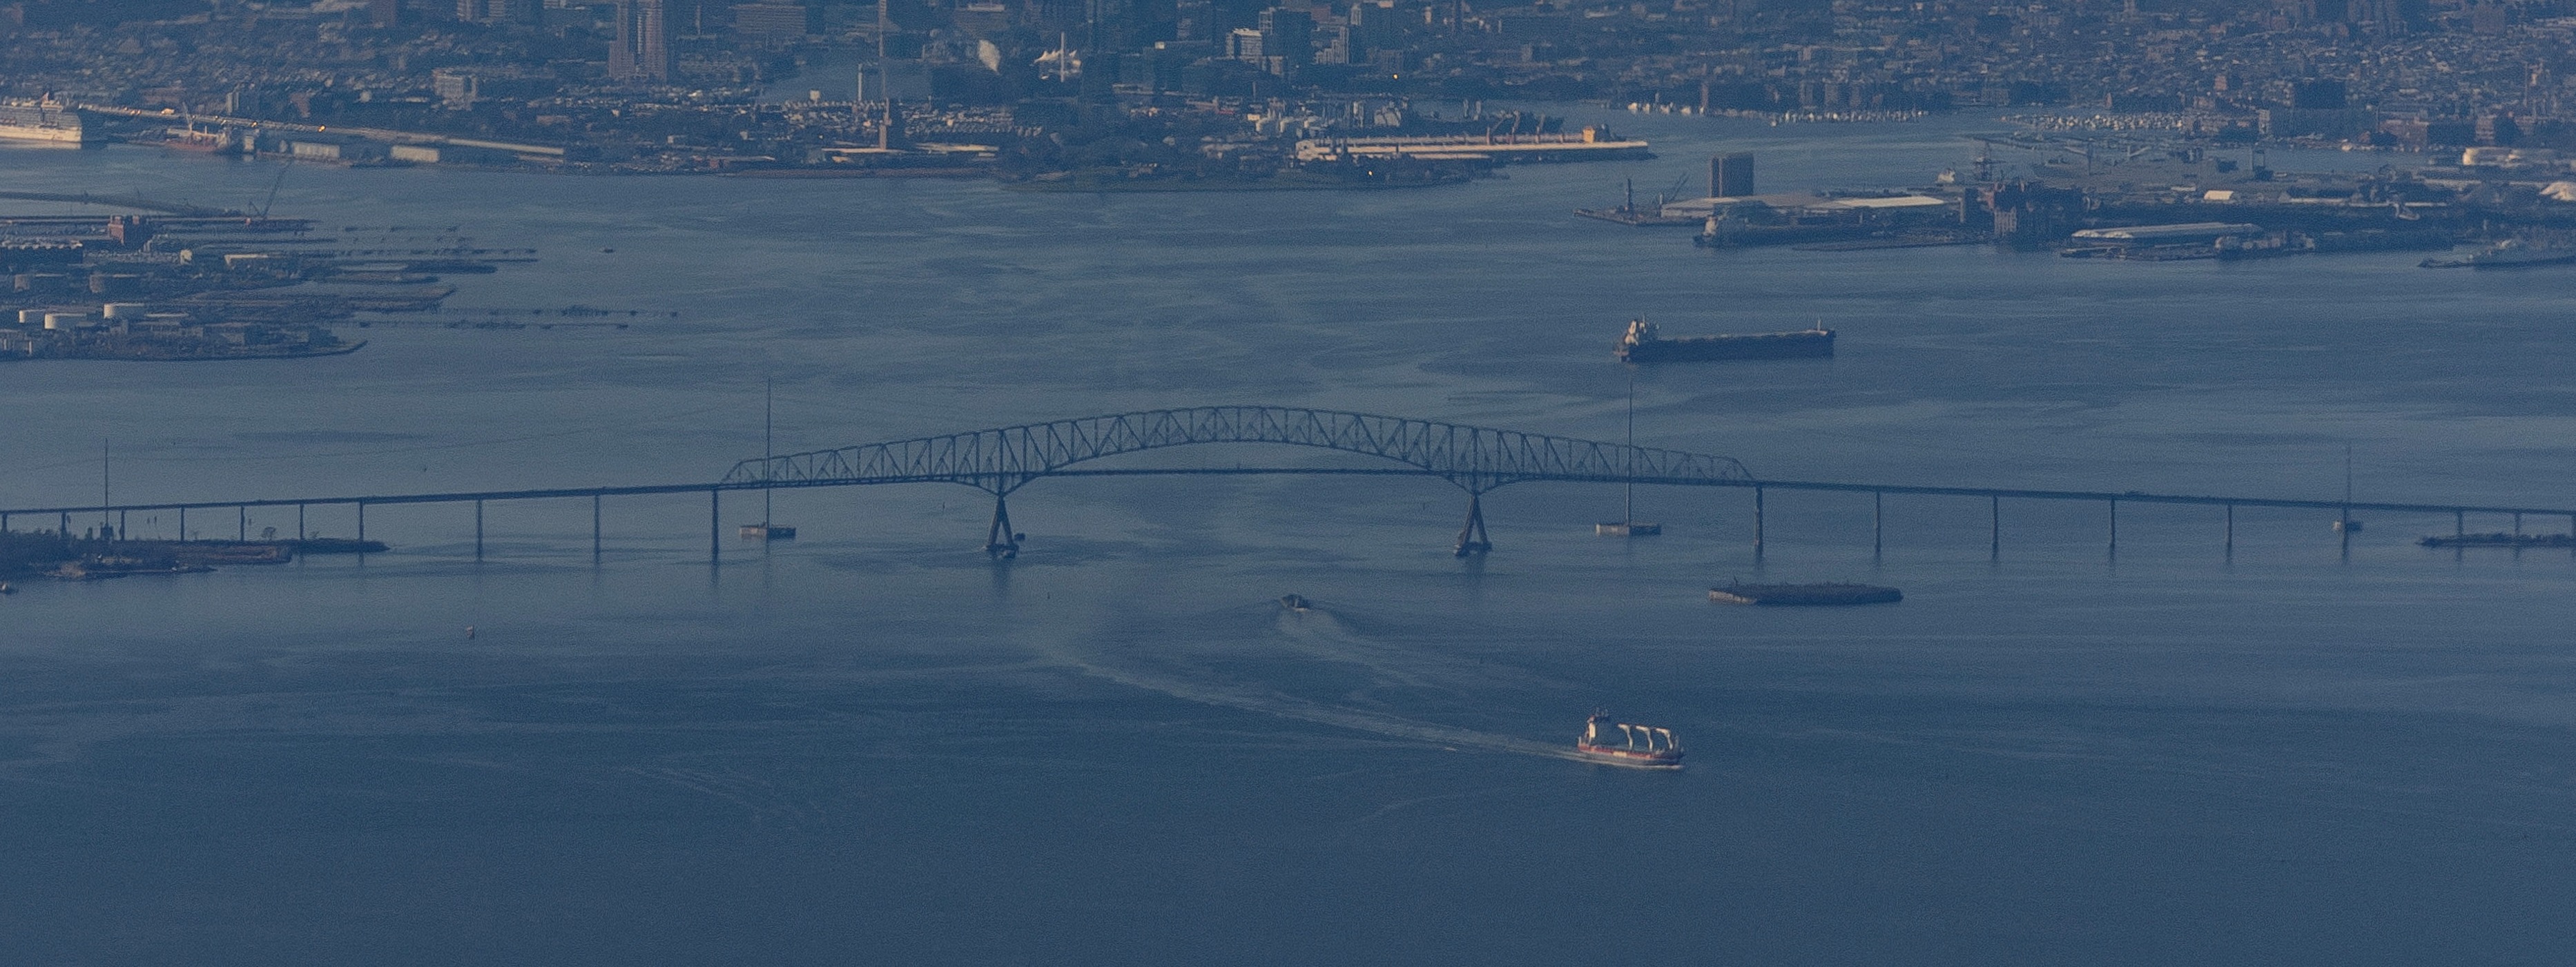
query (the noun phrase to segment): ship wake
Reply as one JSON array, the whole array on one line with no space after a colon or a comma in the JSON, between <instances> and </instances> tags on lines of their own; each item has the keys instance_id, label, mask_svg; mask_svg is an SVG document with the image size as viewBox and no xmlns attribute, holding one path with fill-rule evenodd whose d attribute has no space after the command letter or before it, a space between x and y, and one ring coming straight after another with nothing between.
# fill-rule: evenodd
<instances>
[{"instance_id":1,"label":"ship wake","mask_svg":"<svg viewBox=\"0 0 2576 967\"><path fill-rule=\"evenodd\" d=\"M1062 638L1026 641L1045 658L1092 677L1190 702L1440 746L1583 761L1568 748L1523 738L1411 719L1392 714L1307 699L1254 683L1231 681L1204 670L1150 666L1146 662L1097 653L1079 653ZM1318 622L1289 637L1299 651L1331 660L1365 665L1377 673L1415 685L1462 670L1444 664L1474 665L1445 659L1424 669L1416 659L1342 630L1337 624ZM1417 667L1409 671L1395 666L1400 656ZM1310 622L1327 616L1312 612L1297 617Z\"/></svg>"}]
</instances>

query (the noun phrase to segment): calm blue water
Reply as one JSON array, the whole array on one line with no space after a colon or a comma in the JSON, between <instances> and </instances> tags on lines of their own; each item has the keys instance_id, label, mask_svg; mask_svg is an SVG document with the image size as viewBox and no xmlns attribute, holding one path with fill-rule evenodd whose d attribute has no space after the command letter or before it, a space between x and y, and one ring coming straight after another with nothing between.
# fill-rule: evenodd
<instances>
[{"instance_id":1,"label":"calm blue water","mask_svg":"<svg viewBox=\"0 0 2576 967\"><path fill-rule=\"evenodd\" d=\"M160 580L24 586L0 614L0 952L21 963L1849 964L2554 963L2576 936L2576 692L2567 553L2433 553L2410 543L2450 521L2377 516L2343 560L2322 514L2242 511L2231 561L2214 510L2125 506L2113 558L2099 508L2005 504L2003 557L1989 562L1982 503L1891 497L1885 559L1872 561L1866 499L1773 493L1766 560L1751 557L1749 494L1640 491L1665 537L1621 543L1588 532L1619 512L1613 489L1525 484L1488 496L1496 553L1479 565L1448 556L1464 495L1426 480L1240 479L1047 480L1013 498L1028 552L998 569L978 552L990 503L964 487L781 492L775 516L804 539L708 565L702 497L609 501L606 563L591 566L586 502L493 504L479 566L466 507L374 508L367 526L393 553ZM575 178L297 167L276 208L332 226L456 226L482 244L542 248L543 262L458 281L457 309L587 304L680 312L624 332L377 328L346 358L223 365L44 364L1 368L0 506L89 500L99 439L114 438L118 499L145 500L704 480L760 450L761 380L776 378L781 449L830 446L1136 408L1236 401L1323 406L1616 439L1628 384L1608 345L1638 313L1680 332L1835 326L1833 361L1646 370L1637 377L1638 442L1736 455L1767 477L2336 497L2350 444L2361 498L2576 505L2566 275L2417 272L2409 255L2124 266L1966 248L1839 254L1694 251L1686 237L1571 219L1633 177L1651 194L1721 147L1760 151L1763 187L1905 186L1973 156L1965 124L1783 128L1616 114L1666 149L1659 161L1513 170L1508 180L1412 193L1091 196L1024 194L981 183ZM8 185L256 204L276 168L119 149L0 152ZM1681 731L1694 765L1676 776L1606 770L1552 757L1595 705ZM1710 607L1702 590L1731 576L1896 583L1902 606L1805 613ZM1132 457L1124 465L1319 459L1248 446ZM351 534L345 510L314 511L311 529ZM1297 618L1271 600L1292 591L1320 605Z\"/></svg>"}]
</instances>

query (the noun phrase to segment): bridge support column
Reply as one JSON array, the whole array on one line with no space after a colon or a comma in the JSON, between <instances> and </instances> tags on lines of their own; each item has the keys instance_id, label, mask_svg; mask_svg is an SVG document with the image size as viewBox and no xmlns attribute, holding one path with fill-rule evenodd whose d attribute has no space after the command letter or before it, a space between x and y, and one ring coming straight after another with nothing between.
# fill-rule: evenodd
<instances>
[{"instance_id":1,"label":"bridge support column","mask_svg":"<svg viewBox=\"0 0 2576 967\"><path fill-rule=\"evenodd\" d=\"M2514 529L2513 534L2517 539L2521 537L2523 532L2522 523L2522 514L2519 512L2514 512L2512 516Z\"/></svg>"},{"instance_id":2,"label":"bridge support column","mask_svg":"<svg viewBox=\"0 0 2576 967\"><path fill-rule=\"evenodd\" d=\"M246 506L237 506L237 543L246 541L247 525Z\"/></svg>"},{"instance_id":3,"label":"bridge support column","mask_svg":"<svg viewBox=\"0 0 2576 967\"><path fill-rule=\"evenodd\" d=\"M594 494L593 503L593 551L594 565L601 560L602 553L601 530L601 505L602 499L600 495Z\"/></svg>"},{"instance_id":4,"label":"bridge support column","mask_svg":"<svg viewBox=\"0 0 2576 967\"><path fill-rule=\"evenodd\" d=\"M2117 499L2107 501L2109 513L2108 538L2108 549L2110 553L2116 554L2118 537L2117 528Z\"/></svg>"},{"instance_id":5,"label":"bridge support column","mask_svg":"<svg viewBox=\"0 0 2576 967\"><path fill-rule=\"evenodd\" d=\"M1753 548L1757 560L1761 557L1765 549L1765 493L1764 488L1756 486L1753 491L1754 497L1754 533Z\"/></svg>"},{"instance_id":6,"label":"bridge support column","mask_svg":"<svg viewBox=\"0 0 2576 967\"><path fill-rule=\"evenodd\" d=\"M359 554L363 555L366 538L366 528L365 517L366 505L360 501L356 506L356 520L357 540L360 546ZM184 508L181 515L182 528L184 532Z\"/></svg>"},{"instance_id":7,"label":"bridge support column","mask_svg":"<svg viewBox=\"0 0 2576 967\"><path fill-rule=\"evenodd\" d=\"M177 539L181 541L186 541L188 537L185 519L186 515L186 507L180 507L177 513L177 528L178 532ZM65 534L67 537L67 514L64 523Z\"/></svg>"},{"instance_id":8,"label":"bridge support column","mask_svg":"<svg viewBox=\"0 0 2576 967\"><path fill-rule=\"evenodd\" d=\"M1877 559L1883 555L1883 491L1873 491L1873 559Z\"/></svg>"},{"instance_id":9,"label":"bridge support column","mask_svg":"<svg viewBox=\"0 0 2576 967\"><path fill-rule=\"evenodd\" d=\"M2000 496L1990 496L1990 560L1999 560L2000 554Z\"/></svg>"},{"instance_id":10,"label":"bridge support column","mask_svg":"<svg viewBox=\"0 0 2576 967\"><path fill-rule=\"evenodd\" d=\"M2234 525L2234 505L2229 503L2226 507L2225 541L2224 548L2226 557L2232 560Z\"/></svg>"},{"instance_id":11,"label":"bridge support column","mask_svg":"<svg viewBox=\"0 0 2576 967\"><path fill-rule=\"evenodd\" d=\"M720 511L721 489L710 489L710 565L720 564L721 552L721 515Z\"/></svg>"},{"instance_id":12,"label":"bridge support column","mask_svg":"<svg viewBox=\"0 0 2576 967\"><path fill-rule=\"evenodd\" d=\"M1492 547L1481 512L1481 493L1472 493L1467 517L1457 540L1454 556L1461 558L1489 552Z\"/></svg>"},{"instance_id":13,"label":"bridge support column","mask_svg":"<svg viewBox=\"0 0 2576 967\"><path fill-rule=\"evenodd\" d=\"M118 512L117 525L115 533L118 540L126 540L127 511L120 509ZM5 523L0 523L0 531L5 531Z\"/></svg>"},{"instance_id":14,"label":"bridge support column","mask_svg":"<svg viewBox=\"0 0 2576 967\"><path fill-rule=\"evenodd\" d=\"M1015 558L1019 548L1019 542L1025 535L1015 531L1008 514L1006 496L997 493L995 511L988 533L988 542L985 549L989 556L997 560Z\"/></svg>"},{"instance_id":15,"label":"bridge support column","mask_svg":"<svg viewBox=\"0 0 2576 967\"><path fill-rule=\"evenodd\" d=\"M306 506L302 504L297 504L297 530L296 537L299 541L307 539L311 536L306 527Z\"/></svg>"},{"instance_id":16,"label":"bridge support column","mask_svg":"<svg viewBox=\"0 0 2576 967\"><path fill-rule=\"evenodd\" d=\"M2459 510L2455 510L2455 538L2464 536L2465 532L2464 527L2464 511Z\"/></svg>"},{"instance_id":17,"label":"bridge support column","mask_svg":"<svg viewBox=\"0 0 2576 967\"><path fill-rule=\"evenodd\" d=\"M479 562L484 559L484 502L479 499L474 502L475 516L475 560Z\"/></svg>"}]
</instances>

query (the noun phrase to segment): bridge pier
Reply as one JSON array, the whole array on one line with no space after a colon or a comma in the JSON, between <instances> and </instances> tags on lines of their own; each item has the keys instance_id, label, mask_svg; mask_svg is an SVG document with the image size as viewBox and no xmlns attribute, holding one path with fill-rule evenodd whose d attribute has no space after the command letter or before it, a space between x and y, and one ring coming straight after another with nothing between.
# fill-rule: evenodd
<instances>
[{"instance_id":1,"label":"bridge pier","mask_svg":"<svg viewBox=\"0 0 2576 967\"><path fill-rule=\"evenodd\" d=\"M357 540L359 544L359 553L363 556L366 537L366 504L363 501L356 503L356 520ZM184 509L182 509L181 516L182 527L184 532Z\"/></svg>"},{"instance_id":2,"label":"bridge pier","mask_svg":"<svg viewBox=\"0 0 2576 967\"><path fill-rule=\"evenodd\" d=\"M600 495L593 494L593 554L594 564L599 563L602 555L601 548L601 505L602 499Z\"/></svg>"},{"instance_id":3,"label":"bridge pier","mask_svg":"<svg viewBox=\"0 0 2576 967\"><path fill-rule=\"evenodd\" d=\"M2118 536L2118 528L2117 513L2118 501L2114 499L2108 501L2108 552L2116 556Z\"/></svg>"},{"instance_id":4,"label":"bridge pier","mask_svg":"<svg viewBox=\"0 0 2576 967\"><path fill-rule=\"evenodd\" d=\"M1990 496L1990 560L1999 560L2000 554L2000 496Z\"/></svg>"},{"instance_id":5,"label":"bridge pier","mask_svg":"<svg viewBox=\"0 0 2576 967\"><path fill-rule=\"evenodd\" d=\"M1756 485L1753 489L1754 503L1754 533L1753 548L1755 557L1758 561L1763 555L1765 548L1765 489Z\"/></svg>"},{"instance_id":6,"label":"bridge pier","mask_svg":"<svg viewBox=\"0 0 2576 967\"><path fill-rule=\"evenodd\" d=\"M2234 515L2235 505L2231 503L2225 506L2225 541L2224 546L2225 556L2232 561L2234 537Z\"/></svg>"},{"instance_id":7,"label":"bridge pier","mask_svg":"<svg viewBox=\"0 0 2576 967\"><path fill-rule=\"evenodd\" d=\"M1873 491L1873 557L1874 561L1883 556L1883 491Z\"/></svg>"},{"instance_id":8,"label":"bridge pier","mask_svg":"<svg viewBox=\"0 0 2576 967\"><path fill-rule=\"evenodd\" d=\"M178 540L185 542L188 538L185 520L186 514L186 507L178 508L177 518ZM67 514L64 523L65 533L67 537Z\"/></svg>"},{"instance_id":9,"label":"bridge pier","mask_svg":"<svg viewBox=\"0 0 2576 967\"><path fill-rule=\"evenodd\" d=\"M246 506L237 506L237 543L246 542L247 532L247 519Z\"/></svg>"},{"instance_id":10,"label":"bridge pier","mask_svg":"<svg viewBox=\"0 0 2576 967\"><path fill-rule=\"evenodd\" d=\"M310 538L310 533L306 528L306 505L299 503L297 507L297 539L301 541Z\"/></svg>"},{"instance_id":11,"label":"bridge pier","mask_svg":"<svg viewBox=\"0 0 2576 967\"><path fill-rule=\"evenodd\" d=\"M710 496L710 565L720 564L722 543L721 536L721 515L720 511L721 489L711 488L709 492Z\"/></svg>"},{"instance_id":12,"label":"bridge pier","mask_svg":"<svg viewBox=\"0 0 2576 967\"><path fill-rule=\"evenodd\" d=\"M1492 547L1481 512L1481 493L1472 493L1467 516L1457 541L1454 556L1461 558L1489 552Z\"/></svg>"},{"instance_id":13,"label":"bridge pier","mask_svg":"<svg viewBox=\"0 0 2576 967\"><path fill-rule=\"evenodd\" d=\"M476 562L481 562L484 558L484 501L479 499L474 501L475 521L475 549L474 554Z\"/></svg>"},{"instance_id":14,"label":"bridge pier","mask_svg":"<svg viewBox=\"0 0 2576 967\"><path fill-rule=\"evenodd\" d=\"M988 542L985 548L987 555L997 560L1015 558L1024 535L1014 530L1008 514L1006 496L997 493L994 515L988 533Z\"/></svg>"}]
</instances>

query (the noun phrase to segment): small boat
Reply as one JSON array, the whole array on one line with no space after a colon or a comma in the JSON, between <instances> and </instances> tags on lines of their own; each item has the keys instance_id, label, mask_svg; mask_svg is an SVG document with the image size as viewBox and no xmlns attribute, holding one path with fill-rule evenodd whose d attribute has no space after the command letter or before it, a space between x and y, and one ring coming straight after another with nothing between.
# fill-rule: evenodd
<instances>
[{"instance_id":1,"label":"small boat","mask_svg":"<svg viewBox=\"0 0 2576 967\"><path fill-rule=\"evenodd\" d=\"M1635 768L1679 769L1684 752L1670 729L1612 721L1603 711L1596 711L1587 721L1584 731L1575 746L1577 757L1589 761ZM1609 734L1613 728L1620 734L1616 738Z\"/></svg>"},{"instance_id":2,"label":"small boat","mask_svg":"<svg viewBox=\"0 0 2576 967\"><path fill-rule=\"evenodd\" d=\"M781 540L793 540L796 536L796 528L791 526L760 523L741 525L739 529L741 539L774 541Z\"/></svg>"},{"instance_id":3,"label":"small boat","mask_svg":"<svg viewBox=\"0 0 2576 967\"><path fill-rule=\"evenodd\" d=\"M1282 607L1292 612L1303 613L1311 609L1313 603L1299 595L1294 593L1281 596L1278 600Z\"/></svg>"}]
</instances>

